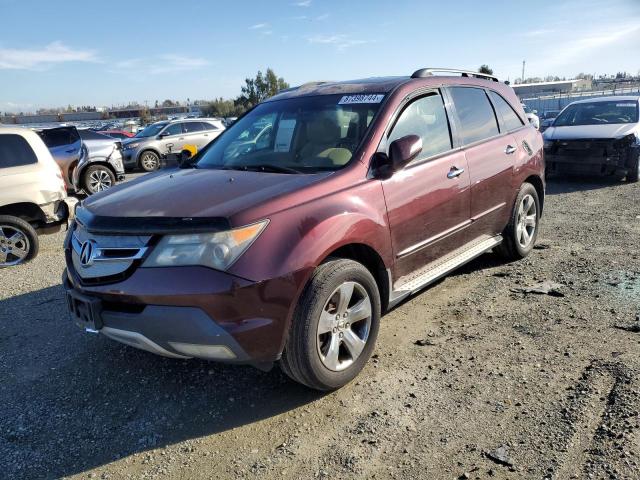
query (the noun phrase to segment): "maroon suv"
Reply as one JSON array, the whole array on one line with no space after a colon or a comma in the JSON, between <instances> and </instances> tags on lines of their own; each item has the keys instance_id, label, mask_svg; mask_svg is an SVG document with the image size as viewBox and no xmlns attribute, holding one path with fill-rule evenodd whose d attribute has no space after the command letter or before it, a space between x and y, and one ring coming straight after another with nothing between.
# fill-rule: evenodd
<instances>
[{"instance_id":1,"label":"maroon suv","mask_svg":"<svg viewBox=\"0 0 640 480\"><path fill-rule=\"evenodd\" d=\"M357 375L373 352L382 313L403 299L490 249L511 260L527 256L534 246L544 199L543 143L541 136L529 123L512 89L491 76L449 69L448 76L434 75L434 69L421 69L409 77L378 78L336 83L314 83L286 90L255 107L182 167L160 171L93 196L77 209L77 219L65 241L67 302L76 322L87 331L165 356L247 363L267 370L277 360L286 374L309 387L325 390L341 387Z\"/></svg>"}]
</instances>

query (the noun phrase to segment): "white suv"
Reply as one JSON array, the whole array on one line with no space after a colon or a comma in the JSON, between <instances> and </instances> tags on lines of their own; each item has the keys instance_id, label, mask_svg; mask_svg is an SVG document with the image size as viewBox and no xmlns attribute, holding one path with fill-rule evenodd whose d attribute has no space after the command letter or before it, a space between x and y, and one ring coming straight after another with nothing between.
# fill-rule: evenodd
<instances>
[{"instance_id":1,"label":"white suv","mask_svg":"<svg viewBox=\"0 0 640 480\"><path fill-rule=\"evenodd\" d=\"M67 222L76 200L67 198L65 186L60 169L53 159L49 151L37 133L27 129L17 128L0 128L0 267L15 265L31 260L38 254L38 233L53 233L60 230Z\"/></svg>"}]
</instances>

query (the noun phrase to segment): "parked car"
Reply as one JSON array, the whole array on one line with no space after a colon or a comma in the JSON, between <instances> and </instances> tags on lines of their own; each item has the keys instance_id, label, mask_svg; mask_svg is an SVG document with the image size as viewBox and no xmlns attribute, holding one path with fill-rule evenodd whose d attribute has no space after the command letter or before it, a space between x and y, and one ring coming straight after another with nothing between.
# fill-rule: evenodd
<instances>
[{"instance_id":1,"label":"parked car","mask_svg":"<svg viewBox=\"0 0 640 480\"><path fill-rule=\"evenodd\" d=\"M565 108L554 121L553 125L545 131L543 135L547 164L547 174L558 174L562 175L573 174L625 177L630 182L637 182L639 177L640 128L639 117L639 98L635 96L612 96L574 102Z\"/></svg>"},{"instance_id":2,"label":"parked car","mask_svg":"<svg viewBox=\"0 0 640 480\"><path fill-rule=\"evenodd\" d=\"M73 182L73 171L81 160L84 162L87 152L83 147L82 140L75 126L61 126L59 127L38 130L37 132L49 150L62 172L67 189L71 191L75 191L75 186Z\"/></svg>"},{"instance_id":3,"label":"parked car","mask_svg":"<svg viewBox=\"0 0 640 480\"><path fill-rule=\"evenodd\" d=\"M539 129L541 133L542 133L553 124L553 122L557 116L560 112L559 110L550 110L552 111L547 111L543 114L543 118L540 122L540 127Z\"/></svg>"},{"instance_id":4,"label":"parked car","mask_svg":"<svg viewBox=\"0 0 640 480\"><path fill-rule=\"evenodd\" d=\"M76 323L85 330L174 359L191 357L250 364L266 370L277 361L288 376L310 387L322 390L337 389L356 377L373 352L382 312L490 249L511 260L527 257L534 247L544 203L544 165L542 136L530 125L513 90L493 77L479 73L422 69L410 76L315 84L289 89L256 106L181 168L156 172L84 200L65 242L67 268L64 282L68 304ZM235 147L246 135L272 124L267 140L248 150ZM167 126L155 125L154 136Z\"/></svg>"},{"instance_id":5,"label":"parked car","mask_svg":"<svg viewBox=\"0 0 640 480\"><path fill-rule=\"evenodd\" d=\"M82 190L89 195L111 188L116 182L125 180L125 173L122 152L122 142L111 137L86 129L80 129L79 133L87 152L85 159L79 162L72 176L76 190Z\"/></svg>"},{"instance_id":6,"label":"parked car","mask_svg":"<svg viewBox=\"0 0 640 480\"><path fill-rule=\"evenodd\" d=\"M56 232L66 225L69 216L73 211L75 199L67 199L64 179L61 172L44 143L35 132L22 128L1 128L0 133L0 267L12 266L32 260L38 253L38 234Z\"/></svg>"},{"instance_id":7,"label":"parked car","mask_svg":"<svg viewBox=\"0 0 640 480\"><path fill-rule=\"evenodd\" d=\"M533 110L524 104L522 104L522 106L524 110L528 120L535 128L539 130L540 128L540 120L537 114L537 110Z\"/></svg>"},{"instance_id":8,"label":"parked car","mask_svg":"<svg viewBox=\"0 0 640 480\"><path fill-rule=\"evenodd\" d=\"M181 151L184 145L195 145L199 151L226 129L220 120L203 118L201 119L186 119L156 122L139 131L133 138L123 141L124 153L124 163L126 168L131 169L139 167L148 172L158 169L160 165L160 158L170 151L177 152Z\"/></svg>"},{"instance_id":9,"label":"parked car","mask_svg":"<svg viewBox=\"0 0 640 480\"><path fill-rule=\"evenodd\" d=\"M122 140L126 139L131 138L135 135L134 134L128 131L122 130L102 130L97 132L100 133L116 139Z\"/></svg>"}]
</instances>

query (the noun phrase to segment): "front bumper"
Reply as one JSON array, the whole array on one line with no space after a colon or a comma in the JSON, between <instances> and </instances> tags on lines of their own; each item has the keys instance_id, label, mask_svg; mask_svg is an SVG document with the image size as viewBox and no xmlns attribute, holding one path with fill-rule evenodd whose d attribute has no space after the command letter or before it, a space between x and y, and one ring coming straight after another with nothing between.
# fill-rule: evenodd
<instances>
[{"instance_id":1,"label":"front bumper","mask_svg":"<svg viewBox=\"0 0 640 480\"><path fill-rule=\"evenodd\" d=\"M117 283L102 285L83 285L71 265L63 277L68 300L75 295L96 306L95 318L86 322L81 320L82 315L72 315L81 327L93 333L99 333L126 344L162 355L179 358L193 357L226 362L262 365L271 363L279 358L283 348L301 277L296 275L262 282L253 282L225 273L201 267L138 268L127 278Z\"/></svg>"},{"instance_id":2,"label":"front bumper","mask_svg":"<svg viewBox=\"0 0 640 480\"><path fill-rule=\"evenodd\" d=\"M619 141L606 139L600 140L585 140L568 141L558 140L553 141L550 146L545 147L546 174L583 175L624 177L636 164L640 149L635 145L622 145Z\"/></svg>"}]
</instances>

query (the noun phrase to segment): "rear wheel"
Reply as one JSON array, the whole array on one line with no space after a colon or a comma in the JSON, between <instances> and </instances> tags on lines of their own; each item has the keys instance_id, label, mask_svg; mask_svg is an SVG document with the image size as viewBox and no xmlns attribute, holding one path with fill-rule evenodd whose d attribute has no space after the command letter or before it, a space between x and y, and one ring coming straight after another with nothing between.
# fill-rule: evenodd
<instances>
[{"instance_id":1,"label":"rear wheel","mask_svg":"<svg viewBox=\"0 0 640 480\"><path fill-rule=\"evenodd\" d=\"M333 390L341 387L357 376L368 360L374 348L379 326L380 314L380 297L376 282L371 274L362 264L346 259L334 259L319 266L301 298L295 312L289 338L281 360L282 371L296 381L316 390Z\"/></svg>"},{"instance_id":2,"label":"rear wheel","mask_svg":"<svg viewBox=\"0 0 640 480\"><path fill-rule=\"evenodd\" d=\"M521 187L515 201L509 222L503 233L503 242L495 249L498 254L508 260L516 260L524 258L530 253L534 246L538 233L538 226L540 215L540 204L537 191L533 185L529 183L524 183Z\"/></svg>"},{"instance_id":3,"label":"rear wheel","mask_svg":"<svg viewBox=\"0 0 640 480\"><path fill-rule=\"evenodd\" d=\"M111 170L105 166L101 165L92 165L87 167L83 173L83 185L85 192L89 195L111 188L116 182L115 176Z\"/></svg>"},{"instance_id":4,"label":"rear wheel","mask_svg":"<svg viewBox=\"0 0 640 480\"><path fill-rule=\"evenodd\" d=\"M144 171L149 172L156 171L159 167L159 155L152 151L145 151L141 154L139 162L140 166Z\"/></svg>"},{"instance_id":5,"label":"rear wheel","mask_svg":"<svg viewBox=\"0 0 640 480\"><path fill-rule=\"evenodd\" d=\"M39 246L37 234L34 228L26 221L17 217L9 216L0 216L0 268L24 263L36 257Z\"/></svg>"}]
</instances>

